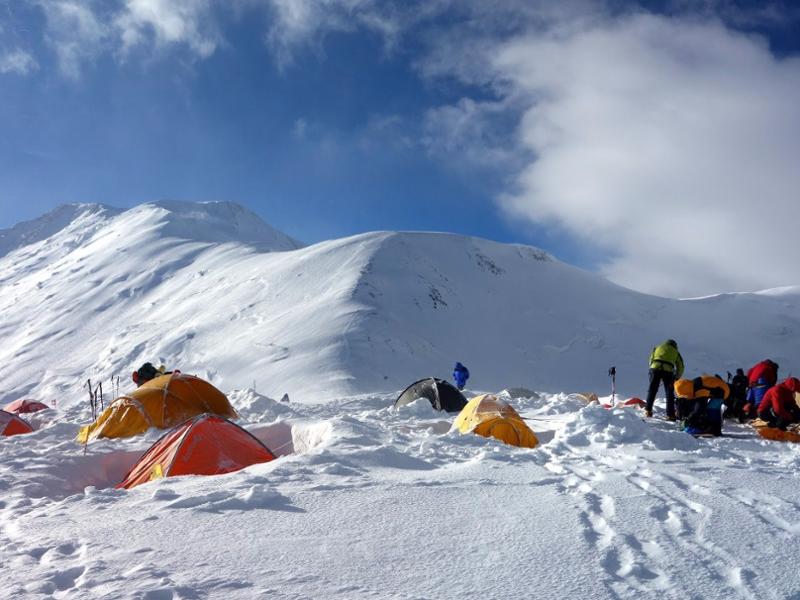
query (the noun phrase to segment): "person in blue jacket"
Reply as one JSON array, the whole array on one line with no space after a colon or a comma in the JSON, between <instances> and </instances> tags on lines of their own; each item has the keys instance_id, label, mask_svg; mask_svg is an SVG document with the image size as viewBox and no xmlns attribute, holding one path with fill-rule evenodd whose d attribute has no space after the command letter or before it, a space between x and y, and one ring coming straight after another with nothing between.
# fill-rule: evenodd
<instances>
[{"instance_id":1,"label":"person in blue jacket","mask_svg":"<svg viewBox=\"0 0 800 600\"><path fill-rule=\"evenodd\" d=\"M453 377L456 383L456 387L460 390L463 390L466 383L469 377L469 371L462 363L458 362L455 365L453 373Z\"/></svg>"}]
</instances>

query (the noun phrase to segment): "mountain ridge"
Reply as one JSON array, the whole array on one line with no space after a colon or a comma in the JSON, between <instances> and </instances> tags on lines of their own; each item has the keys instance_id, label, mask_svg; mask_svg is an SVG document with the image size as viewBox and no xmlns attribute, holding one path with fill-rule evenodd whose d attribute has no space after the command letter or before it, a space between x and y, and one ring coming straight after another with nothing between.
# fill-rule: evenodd
<instances>
[{"instance_id":1,"label":"mountain ridge","mask_svg":"<svg viewBox=\"0 0 800 600\"><path fill-rule=\"evenodd\" d=\"M126 385L130 372L144 361L157 361L205 377L223 389L254 387L277 398L288 392L294 401L315 402L348 395L398 390L428 374L447 378L456 359L471 368L475 389L488 390L514 386L548 391L569 389L604 391L608 366L617 365L619 390L629 394L644 394L649 348L670 336L678 340L690 375L703 371L722 372L770 356L791 370L800 318L792 286L767 294L728 294L690 300L662 298L636 292L562 262L538 248L452 234L421 232L370 232L302 247L267 224L246 228L249 212L235 205L149 204L111 215L102 212L40 240L0 256L0 334L6 342L0 350L0 401L27 395L80 403L86 378L105 380L118 375Z\"/></svg>"}]
</instances>

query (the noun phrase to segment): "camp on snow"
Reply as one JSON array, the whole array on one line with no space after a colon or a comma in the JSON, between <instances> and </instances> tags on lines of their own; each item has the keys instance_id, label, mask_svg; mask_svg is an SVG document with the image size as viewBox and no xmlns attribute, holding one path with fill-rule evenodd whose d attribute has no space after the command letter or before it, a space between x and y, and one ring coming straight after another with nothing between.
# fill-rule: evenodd
<instances>
[{"instance_id":1,"label":"camp on snow","mask_svg":"<svg viewBox=\"0 0 800 600\"><path fill-rule=\"evenodd\" d=\"M151 379L129 394L117 398L92 424L82 428L76 438L81 444L100 437L113 438L129 437L143 433L152 427L163 429L173 427L194 416L205 413L211 413L225 417L236 418L237 414L224 394L209 383L197 377L177 372Z\"/></svg>"},{"instance_id":2,"label":"camp on snow","mask_svg":"<svg viewBox=\"0 0 800 600\"><path fill-rule=\"evenodd\" d=\"M3 408L3 410L19 415L20 414L29 414L50 408L45 404L36 400L26 399L19 399L10 403Z\"/></svg>"},{"instance_id":3,"label":"camp on snow","mask_svg":"<svg viewBox=\"0 0 800 600\"><path fill-rule=\"evenodd\" d=\"M34 430L31 425L17 415L5 410L0 410L0 436L11 436L19 434L30 433Z\"/></svg>"},{"instance_id":4,"label":"camp on snow","mask_svg":"<svg viewBox=\"0 0 800 600\"><path fill-rule=\"evenodd\" d=\"M117 487L127 489L160 478L184 475L217 475L236 471L251 465L271 461L276 457L264 444L247 431L227 419L217 415L201 414L190 419L169 431L146 451Z\"/></svg>"},{"instance_id":5,"label":"camp on snow","mask_svg":"<svg viewBox=\"0 0 800 600\"><path fill-rule=\"evenodd\" d=\"M484 437L493 437L507 444L520 447L533 448L538 445L538 438L513 407L493 394L485 394L471 399L456 418L454 425L462 434L473 432Z\"/></svg>"},{"instance_id":6,"label":"camp on snow","mask_svg":"<svg viewBox=\"0 0 800 600\"><path fill-rule=\"evenodd\" d=\"M427 398L435 410L455 413L461 411L467 403L466 398L458 389L447 381L438 378L430 377L415 382L409 386L400 394L395 403L396 408L406 405L420 398Z\"/></svg>"}]
</instances>

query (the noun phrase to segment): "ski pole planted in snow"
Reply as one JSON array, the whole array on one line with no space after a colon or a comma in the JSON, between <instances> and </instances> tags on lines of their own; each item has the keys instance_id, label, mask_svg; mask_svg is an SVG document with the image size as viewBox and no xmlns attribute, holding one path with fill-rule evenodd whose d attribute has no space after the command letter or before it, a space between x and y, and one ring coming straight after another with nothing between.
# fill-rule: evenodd
<instances>
[{"instance_id":1,"label":"ski pole planted in snow","mask_svg":"<svg viewBox=\"0 0 800 600\"><path fill-rule=\"evenodd\" d=\"M617 367L613 366L608 369L608 374L611 378L612 406L615 402L615 386L616 368Z\"/></svg>"}]
</instances>

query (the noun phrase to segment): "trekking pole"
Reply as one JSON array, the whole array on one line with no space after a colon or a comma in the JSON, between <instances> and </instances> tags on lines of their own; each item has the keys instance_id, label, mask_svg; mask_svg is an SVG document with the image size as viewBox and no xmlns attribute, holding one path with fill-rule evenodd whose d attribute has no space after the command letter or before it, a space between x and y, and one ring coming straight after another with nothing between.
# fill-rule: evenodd
<instances>
[{"instance_id":1,"label":"trekking pole","mask_svg":"<svg viewBox=\"0 0 800 600\"><path fill-rule=\"evenodd\" d=\"M608 369L608 374L611 378L612 403L612 407L615 403L615 399L616 393L615 386L616 368L617 367L613 366Z\"/></svg>"},{"instance_id":2,"label":"trekking pole","mask_svg":"<svg viewBox=\"0 0 800 600\"><path fill-rule=\"evenodd\" d=\"M91 383L91 379L87 379L87 383L90 401L90 405L92 416L92 420L96 420L95 411L95 405L92 385Z\"/></svg>"},{"instance_id":3,"label":"trekking pole","mask_svg":"<svg viewBox=\"0 0 800 600\"><path fill-rule=\"evenodd\" d=\"M101 411L105 410L104 409L104 404L103 393L102 382L99 382L98 386L99 388L100 408Z\"/></svg>"}]
</instances>

